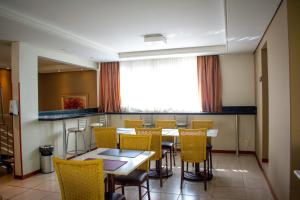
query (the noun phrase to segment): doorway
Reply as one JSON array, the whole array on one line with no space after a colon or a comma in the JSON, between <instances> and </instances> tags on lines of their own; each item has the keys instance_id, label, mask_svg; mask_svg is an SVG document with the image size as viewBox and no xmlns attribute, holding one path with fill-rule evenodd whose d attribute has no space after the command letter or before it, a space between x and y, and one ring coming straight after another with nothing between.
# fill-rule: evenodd
<instances>
[{"instance_id":1,"label":"doorway","mask_svg":"<svg viewBox=\"0 0 300 200\"><path fill-rule=\"evenodd\" d=\"M262 162L268 162L269 158L269 96L268 77L268 53L267 44L265 44L261 51L261 55L262 73Z\"/></svg>"}]
</instances>

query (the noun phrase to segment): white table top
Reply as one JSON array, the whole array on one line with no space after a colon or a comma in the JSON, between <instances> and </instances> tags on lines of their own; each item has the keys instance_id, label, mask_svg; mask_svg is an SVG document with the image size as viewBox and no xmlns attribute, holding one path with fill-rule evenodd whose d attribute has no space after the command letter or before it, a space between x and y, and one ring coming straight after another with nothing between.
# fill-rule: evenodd
<instances>
[{"instance_id":1,"label":"white table top","mask_svg":"<svg viewBox=\"0 0 300 200\"><path fill-rule=\"evenodd\" d=\"M162 129L162 135L165 136L171 136L178 137L179 135L178 129ZM135 134L135 129L133 128L117 128L117 133L120 134ZM208 137L217 137L218 133L218 129L208 129L207 134Z\"/></svg>"},{"instance_id":2,"label":"white table top","mask_svg":"<svg viewBox=\"0 0 300 200\"><path fill-rule=\"evenodd\" d=\"M128 162L116 170L114 171L104 171L104 173L118 175L127 175L133 171L146 161L148 159L156 153L152 151L145 151L141 154L134 158L123 157L111 156L101 155L97 155L101 152L107 150L107 148L99 148L95 150L84 154L73 159L74 160L84 160L88 158L93 158L106 159L113 160L126 161Z\"/></svg>"},{"instance_id":3,"label":"white table top","mask_svg":"<svg viewBox=\"0 0 300 200\"><path fill-rule=\"evenodd\" d=\"M300 178L300 170L294 170L294 174L296 175L299 180Z\"/></svg>"}]
</instances>

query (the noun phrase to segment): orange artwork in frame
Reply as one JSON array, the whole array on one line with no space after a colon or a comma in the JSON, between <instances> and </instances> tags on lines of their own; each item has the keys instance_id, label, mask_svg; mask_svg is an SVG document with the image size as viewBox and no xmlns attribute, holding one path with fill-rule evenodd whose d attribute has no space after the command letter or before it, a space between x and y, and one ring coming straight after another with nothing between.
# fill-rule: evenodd
<instances>
[{"instance_id":1,"label":"orange artwork in frame","mask_svg":"<svg viewBox=\"0 0 300 200\"><path fill-rule=\"evenodd\" d=\"M87 108L87 95L63 95L61 98L62 108L63 110L76 109L83 109Z\"/></svg>"}]
</instances>

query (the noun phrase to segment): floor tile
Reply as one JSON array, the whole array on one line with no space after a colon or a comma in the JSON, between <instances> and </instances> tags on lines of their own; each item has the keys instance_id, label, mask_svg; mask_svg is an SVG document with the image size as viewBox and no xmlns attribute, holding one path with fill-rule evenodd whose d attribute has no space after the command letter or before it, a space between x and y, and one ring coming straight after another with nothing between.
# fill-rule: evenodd
<instances>
[{"instance_id":1,"label":"floor tile","mask_svg":"<svg viewBox=\"0 0 300 200\"><path fill-rule=\"evenodd\" d=\"M263 189L246 189L246 194L247 200L254 200L252 199L259 200L272 200L273 198L269 190Z\"/></svg>"},{"instance_id":2,"label":"floor tile","mask_svg":"<svg viewBox=\"0 0 300 200\"><path fill-rule=\"evenodd\" d=\"M40 200L60 200L61 199L60 194L61 193L47 193L49 194Z\"/></svg>"},{"instance_id":3,"label":"floor tile","mask_svg":"<svg viewBox=\"0 0 300 200\"><path fill-rule=\"evenodd\" d=\"M11 199L14 200L39 200L47 196L48 194L48 192L41 191L37 190L28 190L25 192L15 196L15 197Z\"/></svg>"},{"instance_id":4,"label":"floor tile","mask_svg":"<svg viewBox=\"0 0 300 200\"><path fill-rule=\"evenodd\" d=\"M161 193L157 193L151 192L150 195L150 199L153 200L177 200L179 195L175 194ZM148 200L148 197L146 197L142 200Z\"/></svg>"},{"instance_id":5,"label":"floor tile","mask_svg":"<svg viewBox=\"0 0 300 200\"><path fill-rule=\"evenodd\" d=\"M261 189L263 189L268 190L268 186L266 180L262 179L251 178L249 177L244 177L245 188Z\"/></svg>"},{"instance_id":6,"label":"floor tile","mask_svg":"<svg viewBox=\"0 0 300 200\"><path fill-rule=\"evenodd\" d=\"M222 199L239 200L246 200L246 192L244 188L230 187L215 187L212 194L213 199Z\"/></svg>"},{"instance_id":7,"label":"floor tile","mask_svg":"<svg viewBox=\"0 0 300 200\"><path fill-rule=\"evenodd\" d=\"M212 180L207 182L207 189L205 192L203 182L196 182L184 181L182 190L180 189L181 169L180 152L176 157L176 165L173 169L173 175L167 179L163 179L163 186L161 189L159 179L149 179L152 200L194 200L198 199L209 200L269 200L273 199L265 179L257 163L256 158L252 155L241 155L237 157L233 154L213 154L213 172L214 176ZM33 200L37 199L46 200L60 200L60 191L56 175L54 172L49 174L40 174L24 180L16 180L10 175L0 177L0 194L4 195L4 197L15 200L21 199L25 200L28 199ZM138 200L138 187L125 187L125 195L128 200ZM189 171L194 170L191 163L189 165ZM143 200L148 200L145 196ZM121 193L121 190L115 191ZM145 191L143 188L143 194Z\"/></svg>"},{"instance_id":8,"label":"floor tile","mask_svg":"<svg viewBox=\"0 0 300 200\"><path fill-rule=\"evenodd\" d=\"M59 185L57 181L45 181L45 182L38 186L33 189L39 190L51 192L60 192Z\"/></svg>"},{"instance_id":9,"label":"floor tile","mask_svg":"<svg viewBox=\"0 0 300 200\"><path fill-rule=\"evenodd\" d=\"M7 198L5 199L10 199L20 194L25 192L27 190L24 188L19 187L5 186L1 186L0 189L0 195L1 195L5 198L3 199Z\"/></svg>"},{"instance_id":10,"label":"floor tile","mask_svg":"<svg viewBox=\"0 0 300 200\"><path fill-rule=\"evenodd\" d=\"M213 198L209 197L206 197L194 195L180 195L178 199L179 200L210 200Z\"/></svg>"}]
</instances>

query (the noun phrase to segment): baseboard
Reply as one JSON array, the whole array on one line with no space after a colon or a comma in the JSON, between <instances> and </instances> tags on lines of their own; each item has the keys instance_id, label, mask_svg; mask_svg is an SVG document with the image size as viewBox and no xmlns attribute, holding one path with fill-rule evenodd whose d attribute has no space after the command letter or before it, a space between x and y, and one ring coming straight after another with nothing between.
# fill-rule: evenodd
<instances>
[{"instance_id":1,"label":"baseboard","mask_svg":"<svg viewBox=\"0 0 300 200\"><path fill-rule=\"evenodd\" d=\"M237 152L234 150L219 150L213 149L212 152L215 153L223 153L234 154ZM240 154L250 154L255 155L255 151L239 151ZM177 148L177 152L180 152L181 151L180 148Z\"/></svg>"},{"instance_id":2,"label":"baseboard","mask_svg":"<svg viewBox=\"0 0 300 200\"><path fill-rule=\"evenodd\" d=\"M14 178L17 179L23 179L21 180L26 179L33 176L38 174L42 172L41 171L40 169L38 170L37 170L28 174L22 176L20 175L14 175Z\"/></svg>"},{"instance_id":3,"label":"baseboard","mask_svg":"<svg viewBox=\"0 0 300 200\"><path fill-rule=\"evenodd\" d=\"M234 150L214 150L213 148L212 152L215 153L227 153L234 154L237 152ZM253 154L254 156L255 152L253 151L239 151L239 154Z\"/></svg>"},{"instance_id":4,"label":"baseboard","mask_svg":"<svg viewBox=\"0 0 300 200\"><path fill-rule=\"evenodd\" d=\"M255 154L256 159L261 171L262 171L263 174L265 179L267 182L268 186L270 190L274 200L278 200L278 199L274 191L268 178L262 166L256 153Z\"/></svg>"}]
</instances>

